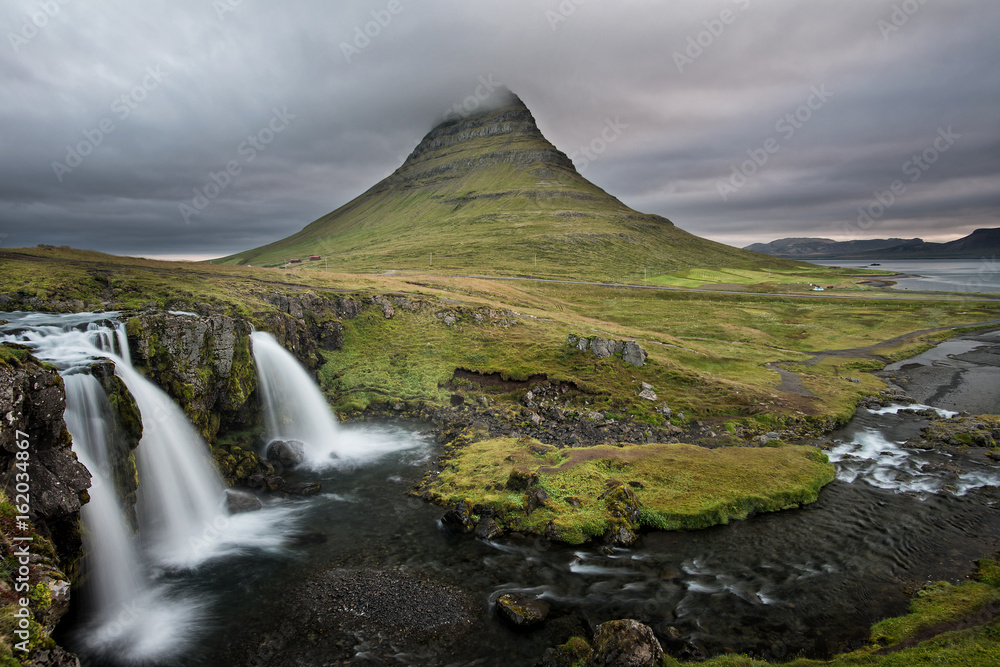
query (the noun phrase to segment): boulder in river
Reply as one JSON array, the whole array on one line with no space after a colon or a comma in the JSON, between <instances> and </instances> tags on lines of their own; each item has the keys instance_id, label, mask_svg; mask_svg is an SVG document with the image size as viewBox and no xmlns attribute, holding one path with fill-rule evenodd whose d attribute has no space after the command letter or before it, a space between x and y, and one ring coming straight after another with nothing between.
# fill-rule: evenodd
<instances>
[{"instance_id":1,"label":"boulder in river","mask_svg":"<svg viewBox=\"0 0 1000 667\"><path fill-rule=\"evenodd\" d=\"M547 617L551 607L544 601L522 595L508 593L499 596L496 602L496 607L499 617L513 627L519 629L527 629L541 624Z\"/></svg>"},{"instance_id":2,"label":"boulder in river","mask_svg":"<svg viewBox=\"0 0 1000 667\"><path fill-rule=\"evenodd\" d=\"M227 508L230 514L237 514L241 513L261 510L263 506L262 502L253 494L248 492L234 489L227 489L226 496Z\"/></svg>"},{"instance_id":3,"label":"boulder in river","mask_svg":"<svg viewBox=\"0 0 1000 667\"><path fill-rule=\"evenodd\" d=\"M304 444L296 440L275 440L268 444L266 451L266 456L269 461L279 463L286 468L290 468L299 465L305 459Z\"/></svg>"},{"instance_id":4,"label":"boulder in river","mask_svg":"<svg viewBox=\"0 0 1000 667\"><path fill-rule=\"evenodd\" d=\"M281 490L287 494L299 496L308 496L317 495L321 490L321 482L316 481L314 482L306 482L298 483L286 486Z\"/></svg>"}]
</instances>

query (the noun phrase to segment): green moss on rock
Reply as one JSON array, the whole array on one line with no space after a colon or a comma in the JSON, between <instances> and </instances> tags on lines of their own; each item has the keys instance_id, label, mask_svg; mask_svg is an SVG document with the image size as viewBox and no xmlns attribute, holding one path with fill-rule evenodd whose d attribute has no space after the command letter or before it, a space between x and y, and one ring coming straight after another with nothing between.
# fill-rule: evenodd
<instances>
[{"instance_id":1,"label":"green moss on rock","mask_svg":"<svg viewBox=\"0 0 1000 667\"><path fill-rule=\"evenodd\" d=\"M750 514L787 509L815 501L821 488L834 478L834 469L822 452L811 447L791 446L776 448L728 448L711 450L685 444L657 444L627 447L603 446L548 451L540 456L541 443L505 438L480 441L452 451L443 471L421 489L426 497L449 506L462 502L492 509L502 528L539 534L568 543L581 543L593 538L646 528L666 530L690 530L747 518ZM534 504L522 488L526 481L546 495L544 502ZM509 488L513 478L517 489Z\"/></svg>"}]
</instances>

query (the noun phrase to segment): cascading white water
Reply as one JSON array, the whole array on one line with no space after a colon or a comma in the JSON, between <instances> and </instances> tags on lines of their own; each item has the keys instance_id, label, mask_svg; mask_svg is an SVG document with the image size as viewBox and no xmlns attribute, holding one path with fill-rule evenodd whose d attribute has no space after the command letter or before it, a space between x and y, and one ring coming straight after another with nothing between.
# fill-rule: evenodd
<instances>
[{"instance_id":1,"label":"cascading white water","mask_svg":"<svg viewBox=\"0 0 1000 667\"><path fill-rule=\"evenodd\" d=\"M115 336L119 346L119 355L130 367L132 364L131 355L124 323L118 323L115 327Z\"/></svg>"},{"instance_id":2,"label":"cascading white water","mask_svg":"<svg viewBox=\"0 0 1000 667\"><path fill-rule=\"evenodd\" d=\"M87 611L77 639L94 656L110 656L130 662L145 663L176 651L197 632L203 613L201 603L187 595L169 594L154 582L127 524L111 476L112 463L108 448L113 414L102 386L88 371L93 363L110 358L119 366L127 365L113 353L116 339L121 352L128 352L127 340L98 320L116 315L83 313L70 315L15 314L12 323L0 327L0 340L28 344L38 358L54 364L62 375L66 393L65 418L76 455L91 473L90 501L82 506L85 584L83 597Z\"/></svg>"},{"instance_id":3,"label":"cascading white water","mask_svg":"<svg viewBox=\"0 0 1000 667\"><path fill-rule=\"evenodd\" d=\"M123 516L110 475L111 467L106 444L110 441L108 422L111 414L109 402L101 385L92 375L72 374L64 378L66 397L65 421L73 439L73 448L80 460L91 473L90 502L82 506L82 516L86 529L83 534L85 559L87 597L94 623L98 627L113 621L122 608L143 596L148 585L148 578Z\"/></svg>"},{"instance_id":4,"label":"cascading white water","mask_svg":"<svg viewBox=\"0 0 1000 667\"><path fill-rule=\"evenodd\" d=\"M346 445L340 436L337 421L323 395L310 376L297 360L288 352L268 333L254 332L251 337L265 419L266 440L298 440L304 444L306 458L311 465L320 466L331 461L331 455L340 456L346 453Z\"/></svg>"},{"instance_id":5,"label":"cascading white water","mask_svg":"<svg viewBox=\"0 0 1000 667\"><path fill-rule=\"evenodd\" d=\"M129 389L142 415L143 433L136 455L141 480L137 504L142 534L152 556L166 566L187 567L203 560L213 546L212 541L228 523L223 505L224 484L208 454L208 448L179 408L168 395L143 377L122 359L116 358L116 372Z\"/></svg>"}]
</instances>

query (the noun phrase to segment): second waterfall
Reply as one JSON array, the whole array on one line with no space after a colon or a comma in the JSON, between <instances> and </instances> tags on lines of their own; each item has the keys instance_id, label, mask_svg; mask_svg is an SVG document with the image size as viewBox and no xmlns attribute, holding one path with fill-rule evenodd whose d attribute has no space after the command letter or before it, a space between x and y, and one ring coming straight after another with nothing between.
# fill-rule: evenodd
<instances>
[{"instance_id":1,"label":"second waterfall","mask_svg":"<svg viewBox=\"0 0 1000 667\"><path fill-rule=\"evenodd\" d=\"M313 379L293 355L288 352L268 333L254 332L252 338L253 353L258 372L259 388L265 420L265 442L270 443L276 441L301 442L304 456L304 464L311 467L324 467L334 459L350 454L350 448L344 440L336 420L325 398Z\"/></svg>"}]
</instances>

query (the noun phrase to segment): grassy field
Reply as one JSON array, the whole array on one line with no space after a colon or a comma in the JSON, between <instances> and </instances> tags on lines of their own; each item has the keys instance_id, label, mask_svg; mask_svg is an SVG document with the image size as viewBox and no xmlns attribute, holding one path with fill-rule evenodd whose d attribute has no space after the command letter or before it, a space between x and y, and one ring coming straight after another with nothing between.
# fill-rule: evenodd
<instances>
[{"instance_id":1,"label":"grassy field","mask_svg":"<svg viewBox=\"0 0 1000 667\"><path fill-rule=\"evenodd\" d=\"M659 418L652 403L637 398L639 382L648 382L676 415L683 411L688 418L738 419L767 426L777 420L830 416L846 418L861 395L879 389L881 382L863 372L876 367L863 351L855 357L836 357L808 367L803 364L819 351L870 347L921 329L961 325L1000 317L1000 302L970 299L950 302L860 299L842 300L681 292L518 281L507 282L443 276L352 274L301 270L297 271L134 259L60 248L44 247L0 252L0 292L23 301L78 300L84 308L135 309L149 306L190 311L201 305L254 320L275 309L264 297L273 291L293 295L306 292L363 299L373 294L405 296L421 305L414 313L397 308L393 319L386 319L376 307L364 310L358 319L344 321L344 349L326 353L320 376L324 389L343 413L378 404L445 403L456 368L501 375L520 381L537 374L581 387L580 404L655 423ZM565 342L568 334L636 340L650 355L643 369L577 351ZM801 372L803 384L813 397L777 391L782 378L766 364L783 361ZM942 334L895 341L885 352L901 358ZM448 327L438 314L453 313L458 322ZM857 376L861 384L840 379Z\"/></svg>"}]
</instances>

